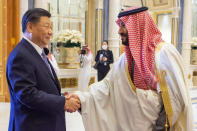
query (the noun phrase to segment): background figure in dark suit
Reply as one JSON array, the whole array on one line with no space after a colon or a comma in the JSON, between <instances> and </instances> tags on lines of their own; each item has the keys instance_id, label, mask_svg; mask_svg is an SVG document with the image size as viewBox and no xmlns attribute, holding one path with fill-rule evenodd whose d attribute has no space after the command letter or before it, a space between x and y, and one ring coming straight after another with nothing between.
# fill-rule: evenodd
<instances>
[{"instance_id":1,"label":"background figure in dark suit","mask_svg":"<svg viewBox=\"0 0 197 131\"><path fill-rule=\"evenodd\" d=\"M50 38L52 35L52 24L50 20L51 14L47 11L43 9L39 8L35 8L27 11L24 15L22 19L22 30L24 34L23 39L19 43L13 50L10 55L7 62L7 69L6 71L7 81L9 88L11 100L11 106L9 127L9 131L66 131L65 122L65 110L71 112L77 110L80 105L78 99L69 98L62 96L60 92L60 85L58 79L54 70L47 58L43 50L43 48L50 42Z\"/></svg>"},{"instance_id":2,"label":"background figure in dark suit","mask_svg":"<svg viewBox=\"0 0 197 131\"><path fill-rule=\"evenodd\" d=\"M104 40L102 44L102 50L97 51L97 54L95 58L95 62L98 63L97 67L98 77L98 81L102 80L106 75L110 69L110 64L113 63L114 59L113 60L113 55L112 51L108 49L108 41L106 40Z\"/></svg>"}]
</instances>

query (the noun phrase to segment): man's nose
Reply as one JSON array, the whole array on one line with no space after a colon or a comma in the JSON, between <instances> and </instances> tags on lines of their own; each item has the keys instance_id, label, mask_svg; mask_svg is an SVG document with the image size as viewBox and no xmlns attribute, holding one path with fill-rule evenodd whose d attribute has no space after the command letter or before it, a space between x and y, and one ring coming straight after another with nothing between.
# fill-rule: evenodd
<instances>
[{"instance_id":1,"label":"man's nose","mask_svg":"<svg viewBox=\"0 0 197 131\"><path fill-rule=\"evenodd\" d=\"M118 32L119 35L121 33L119 29Z\"/></svg>"},{"instance_id":2,"label":"man's nose","mask_svg":"<svg viewBox=\"0 0 197 131\"><path fill-rule=\"evenodd\" d=\"M53 33L52 29L49 29L49 32L48 32L50 36L54 34Z\"/></svg>"}]
</instances>

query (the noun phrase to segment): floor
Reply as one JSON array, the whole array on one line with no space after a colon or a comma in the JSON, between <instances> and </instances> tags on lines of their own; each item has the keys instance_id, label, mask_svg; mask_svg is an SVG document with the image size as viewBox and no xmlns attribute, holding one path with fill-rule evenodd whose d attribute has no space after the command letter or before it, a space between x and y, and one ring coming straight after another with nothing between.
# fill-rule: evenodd
<instances>
[{"instance_id":1,"label":"floor","mask_svg":"<svg viewBox=\"0 0 197 131\"><path fill-rule=\"evenodd\" d=\"M85 131L85 129L84 129L82 120L81 116L78 112L72 113L67 113L66 111L66 125L67 131ZM6 131L8 130L9 114L10 108L10 104L8 103L0 103L0 131ZM189 95L191 95L193 111L194 117L195 127L195 131L197 131L197 88L190 90L191 94Z\"/></svg>"},{"instance_id":2,"label":"floor","mask_svg":"<svg viewBox=\"0 0 197 131\"><path fill-rule=\"evenodd\" d=\"M85 130L83 126L81 115L77 112L73 113L66 113L66 119L67 131L85 131ZM0 103L0 131L8 131L9 115L10 108L10 104L8 103Z\"/></svg>"},{"instance_id":3,"label":"floor","mask_svg":"<svg viewBox=\"0 0 197 131\"><path fill-rule=\"evenodd\" d=\"M8 103L0 103L0 127L1 131L7 131L8 130L7 127L8 129L9 116L10 104Z\"/></svg>"}]
</instances>

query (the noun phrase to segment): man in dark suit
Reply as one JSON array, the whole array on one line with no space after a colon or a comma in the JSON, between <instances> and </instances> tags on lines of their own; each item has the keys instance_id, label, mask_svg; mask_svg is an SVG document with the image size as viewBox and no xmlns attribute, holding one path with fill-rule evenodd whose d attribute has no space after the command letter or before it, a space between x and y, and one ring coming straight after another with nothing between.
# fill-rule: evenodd
<instances>
[{"instance_id":1,"label":"man in dark suit","mask_svg":"<svg viewBox=\"0 0 197 131\"><path fill-rule=\"evenodd\" d=\"M24 15L22 19L22 30L24 34L23 39L19 43L13 50L10 55L7 62L7 69L6 74L10 93L11 101L11 106L9 127L9 131L66 131L65 122L65 110L72 112L78 109L80 105L79 100L72 98L68 98L61 96L60 89L60 85L58 79L54 70L50 63L43 52L43 48L50 42L50 38L52 35L52 24L50 20L51 14L47 11L43 9L39 8L35 8L27 11Z\"/></svg>"}]
</instances>

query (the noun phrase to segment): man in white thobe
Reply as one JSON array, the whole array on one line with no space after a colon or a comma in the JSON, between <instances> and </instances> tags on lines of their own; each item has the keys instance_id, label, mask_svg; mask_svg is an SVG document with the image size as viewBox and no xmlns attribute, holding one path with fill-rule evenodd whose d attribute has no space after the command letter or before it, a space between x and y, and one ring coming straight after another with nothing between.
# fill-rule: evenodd
<instances>
[{"instance_id":1,"label":"man in white thobe","mask_svg":"<svg viewBox=\"0 0 197 131\"><path fill-rule=\"evenodd\" d=\"M93 84L88 92L81 92L77 94L81 102L81 112L84 125L86 131L162 131L166 130L179 131L193 131L192 109L189 94L189 88L186 83L187 81L184 70L182 58L176 49L172 44L167 44L162 40L160 31L159 31L148 12L146 7L139 8L133 7L120 13L118 17L117 23L120 27L119 32L122 42L125 47L125 53L123 53L105 78L100 82ZM73 95L72 97L78 97Z\"/></svg>"},{"instance_id":2,"label":"man in white thobe","mask_svg":"<svg viewBox=\"0 0 197 131\"><path fill-rule=\"evenodd\" d=\"M86 53L84 54L80 54L80 66L78 78L78 87L79 91L84 91L88 90L88 85L90 80L91 74L91 65L93 61L93 57L91 52L89 48L87 47L83 50L86 50Z\"/></svg>"}]
</instances>

